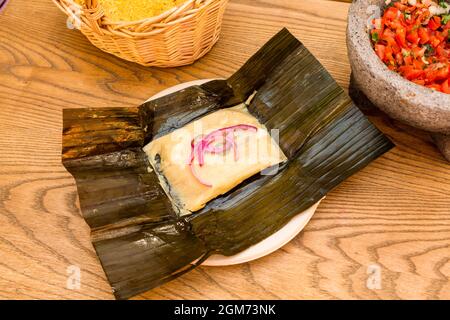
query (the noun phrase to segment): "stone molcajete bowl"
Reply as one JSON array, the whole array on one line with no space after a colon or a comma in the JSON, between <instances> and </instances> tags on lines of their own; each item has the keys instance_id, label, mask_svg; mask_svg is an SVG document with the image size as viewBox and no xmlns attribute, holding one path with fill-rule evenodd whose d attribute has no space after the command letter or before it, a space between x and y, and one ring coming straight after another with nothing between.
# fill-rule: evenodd
<instances>
[{"instance_id":1,"label":"stone molcajete bowl","mask_svg":"<svg viewBox=\"0 0 450 320\"><path fill-rule=\"evenodd\" d=\"M350 63L352 71L354 90L362 92L373 104L393 118L401 121L417 128L431 132L438 146L450 162L450 94L443 93L412 83L386 67L377 56L372 48L369 36L369 21L381 13L384 6L384 0L357 0L352 3L349 13L347 35L347 43Z\"/></svg>"}]
</instances>

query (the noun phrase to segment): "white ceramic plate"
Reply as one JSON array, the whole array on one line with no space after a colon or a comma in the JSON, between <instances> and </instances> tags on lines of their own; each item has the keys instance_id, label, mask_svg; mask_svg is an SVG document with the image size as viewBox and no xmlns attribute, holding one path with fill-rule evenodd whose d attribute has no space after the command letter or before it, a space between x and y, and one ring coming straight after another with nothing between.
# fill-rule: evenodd
<instances>
[{"instance_id":1,"label":"white ceramic plate","mask_svg":"<svg viewBox=\"0 0 450 320\"><path fill-rule=\"evenodd\" d=\"M315 212L320 202L320 201L313 206L296 216L280 230L257 244L243 251L236 255L228 257L219 255L214 255L207 259L202 265L209 266L226 266L239 264L255 260L274 252L288 243L300 233L310 220ZM162 91L149 99L148 101L156 99L194 85L200 85L213 79L206 79L201 80L197 80L180 84Z\"/></svg>"}]
</instances>

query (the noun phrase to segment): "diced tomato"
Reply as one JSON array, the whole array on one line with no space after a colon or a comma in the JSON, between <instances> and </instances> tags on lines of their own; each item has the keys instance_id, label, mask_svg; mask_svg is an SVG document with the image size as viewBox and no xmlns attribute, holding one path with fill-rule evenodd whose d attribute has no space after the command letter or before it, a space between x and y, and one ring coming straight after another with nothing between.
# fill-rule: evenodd
<instances>
[{"instance_id":1,"label":"diced tomato","mask_svg":"<svg viewBox=\"0 0 450 320\"><path fill-rule=\"evenodd\" d=\"M444 42L447 38L448 30L441 32L437 32L436 31L435 36L440 42Z\"/></svg>"},{"instance_id":2,"label":"diced tomato","mask_svg":"<svg viewBox=\"0 0 450 320\"><path fill-rule=\"evenodd\" d=\"M399 28L397 30L395 38L397 43L400 47L407 47L406 38L406 32L404 28Z\"/></svg>"},{"instance_id":3,"label":"diced tomato","mask_svg":"<svg viewBox=\"0 0 450 320\"><path fill-rule=\"evenodd\" d=\"M391 29L387 28L386 28L383 33L382 36L382 40L386 41L389 44L395 43L395 34Z\"/></svg>"},{"instance_id":4,"label":"diced tomato","mask_svg":"<svg viewBox=\"0 0 450 320\"><path fill-rule=\"evenodd\" d=\"M428 26L430 29L435 31L436 30L441 26L441 18L438 16L433 16L430 20L428 24Z\"/></svg>"},{"instance_id":5,"label":"diced tomato","mask_svg":"<svg viewBox=\"0 0 450 320\"><path fill-rule=\"evenodd\" d=\"M419 25L424 23L430 16L430 12L428 10L419 14L416 20L416 23Z\"/></svg>"},{"instance_id":6,"label":"diced tomato","mask_svg":"<svg viewBox=\"0 0 450 320\"><path fill-rule=\"evenodd\" d=\"M398 65L402 65L403 63L403 57L402 53L398 52L400 53L395 54L395 59Z\"/></svg>"},{"instance_id":7,"label":"diced tomato","mask_svg":"<svg viewBox=\"0 0 450 320\"><path fill-rule=\"evenodd\" d=\"M430 84L425 86L429 87L427 88L433 89L439 91L442 89L441 85L437 84Z\"/></svg>"},{"instance_id":8,"label":"diced tomato","mask_svg":"<svg viewBox=\"0 0 450 320\"><path fill-rule=\"evenodd\" d=\"M416 79L414 80L410 80L413 82L420 85L424 86L425 84L425 80L420 79Z\"/></svg>"},{"instance_id":9,"label":"diced tomato","mask_svg":"<svg viewBox=\"0 0 450 320\"><path fill-rule=\"evenodd\" d=\"M423 44L424 44L428 43L430 39L428 31L425 28L421 27L418 30L418 34L420 39L420 43Z\"/></svg>"},{"instance_id":10,"label":"diced tomato","mask_svg":"<svg viewBox=\"0 0 450 320\"><path fill-rule=\"evenodd\" d=\"M385 57L385 52L386 46L385 46L381 44L376 44L375 46L375 50L377 54L382 61L384 61Z\"/></svg>"},{"instance_id":11,"label":"diced tomato","mask_svg":"<svg viewBox=\"0 0 450 320\"><path fill-rule=\"evenodd\" d=\"M450 29L450 19L443 27L444 30L446 30Z\"/></svg>"},{"instance_id":12,"label":"diced tomato","mask_svg":"<svg viewBox=\"0 0 450 320\"><path fill-rule=\"evenodd\" d=\"M422 70L416 69L415 70L413 66L402 66L398 68L398 69L403 76L409 80L413 80L416 79L422 75L423 75L424 71Z\"/></svg>"},{"instance_id":13,"label":"diced tomato","mask_svg":"<svg viewBox=\"0 0 450 320\"><path fill-rule=\"evenodd\" d=\"M442 84L441 88L442 92L449 94L450 94L450 87L449 82L450 82L448 78L447 80L445 80Z\"/></svg>"},{"instance_id":14,"label":"diced tomato","mask_svg":"<svg viewBox=\"0 0 450 320\"><path fill-rule=\"evenodd\" d=\"M417 29L413 29L407 34L406 39L410 42L414 44L418 44L420 40Z\"/></svg>"},{"instance_id":15,"label":"diced tomato","mask_svg":"<svg viewBox=\"0 0 450 320\"><path fill-rule=\"evenodd\" d=\"M432 36L431 41L430 39L430 43L435 49L441 42L436 36Z\"/></svg>"},{"instance_id":16,"label":"diced tomato","mask_svg":"<svg viewBox=\"0 0 450 320\"><path fill-rule=\"evenodd\" d=\"M411 55L407 55L409 56L404 57L404 63L405 65L409 65L413 64L413 57L412 59Z\"/></svg>"},{"instance_id":17,"label":"diced tomato","mask_svg":"<svg viewBox=\"0 0 450 320\"><path fill-rule=\"evenodd\" d=\"M393 20L397 18L399 11L399 9L395 7L391 7L387 9L384 14L383 17L385 20Z\"/></svg>"},{"instance_id":18,"label":"diced tomato","mask_svg":"<svg viewBox=\"0 0 450 320\"><path fill-rule=\"evenodd\" d=\"M412 51L412 53L415 58L422 57L424 56L426 49L427 48L413 47L411 51Z\"/></svg>"},{"instance_id":19,"label":"diced tomato","mask_svg":"<svg viewBox=\"0 0 450 320\"><path fill-rule=\"evenodd\" d=\"M401 47L396 43L394 43L391 45L392 51L395 55L396 54L401 52Z\"/></svg>"},{"instance_id":20,"label":"diced tomato","mask_svg":"<svg viewBox=\"0 0 450 320\"><path fill-rule=\"evenodd\" d=\"M391 28L394 30L402 29L404 28L406 24L401 22L400 20L394 20L389 23Z\"/></svg>"},{"instance_id":21,"label":"diced tomato","mask_svg":"<svg viewBox=\"0 0 450 320\"><path fill-rule=\"evenodd\" d=\"M440 68L436 71L436 80L443 80L448 78L449 74L449 67L447 66Z\"/></svg>"},{"instance_id":22,"label":"diced tomato","mask_svg":"<svg viewBox=\"0 0 450 320\"><path fill-rule=\"evenodd\" d=\"M413 61L413 65L415 69L419 69L422 70L424 68L425 64L423 60L421 59L416 59Z\"/></svg>"},{"instance_id":23,"label":"diced tomato","mask_svg":"<svg viewBox=\"0 0 450 320\"><path fill-rule=\"evenodd\" d=\"M450 57L450 46L447 50L444 46L444 43L441 43L436 49L436 55L442 59L442 62L448 61Z\"/></svg>"},{"instance_id":24,"label":"diced tomato","mask_svg":"<svg viewBox=\"0 0 450 320\"><path fill-rule=\"evenodd\" d=\"M425 77L426 83L431 84L436 80L437 74L437 70L435 70L432 68L428 68L424 71L425 73Z\"/></svg>"},{"instance_id":25,"label":"diced tomato","mask_svg":"<svg viewBox=\"0 0 450 320\"><path fill-rule=\"evenodd\" d=\"M391 46L387 46L385 49L385 57L384 61L389 63L394 64L394 60L392 48Z\"/></svg>"}]
</instances>

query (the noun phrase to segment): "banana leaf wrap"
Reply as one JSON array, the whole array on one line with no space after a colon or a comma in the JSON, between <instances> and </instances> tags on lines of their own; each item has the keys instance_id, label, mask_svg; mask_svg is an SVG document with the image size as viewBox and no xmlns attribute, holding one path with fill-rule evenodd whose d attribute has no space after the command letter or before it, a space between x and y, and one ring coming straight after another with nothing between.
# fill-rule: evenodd
<instances>
[{"instance_id":1,"label":"banana leaf wrap","mask_svg":"<svg viewBox=\"0 0 450 320\"><path fill-rule=\"evenodd\" d=\"M227 80L212 81L200 86L194 86L133 108L115 108L65 109L63 115L63 163L76 180L82 214L92 230L92 241L117 299L126 299L165 283L198 266L212 254L234 255L275 233L297 214L313 205L341 182L393 147L391 142L371 124L318 61L287 29L283 29L252 57L243 67ZM180 216L174 211L168 198L162 189L142 147L154 139L171 132L211 112L246 101L256 91L248 110L271 130L278 130L280 147L289 159L270 175L255 175L230 191L208 203L206 207L187 216Z\"/></svg>"}]
</instances>

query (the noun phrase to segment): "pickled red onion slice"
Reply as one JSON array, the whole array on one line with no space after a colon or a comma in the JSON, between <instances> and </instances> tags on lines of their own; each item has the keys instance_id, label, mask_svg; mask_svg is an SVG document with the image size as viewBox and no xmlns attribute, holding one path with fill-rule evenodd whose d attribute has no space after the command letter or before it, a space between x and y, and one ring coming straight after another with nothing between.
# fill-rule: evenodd
<instances>
[{"instance_id":1,"label":"pickled red onion slice","mask_svg":"<svg viewBox=\"0 0 450 320\"><path fill-rule=\"evenodd\" d=\"M235 161L238 161L239 155L236 141L233 133L237 130L248 130L257 132L257 127L249 125L241 124L234 126L219 129L212 132L201 139L196 143L194 138L191 142L191 152L189 166L192 174L203 186L212 187L212 185L201 178L194 168L196 154L198 158L198 163L201 168L204 164L204 153L217 154L224 154L233 147ZM222 140L219 145L214 145L220 137Z\"/></svg>"}]
</instances>

